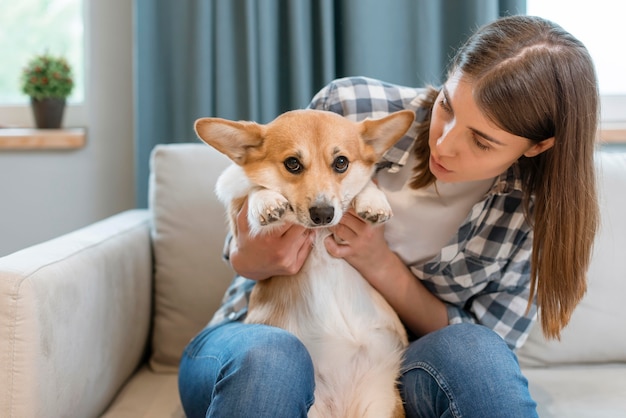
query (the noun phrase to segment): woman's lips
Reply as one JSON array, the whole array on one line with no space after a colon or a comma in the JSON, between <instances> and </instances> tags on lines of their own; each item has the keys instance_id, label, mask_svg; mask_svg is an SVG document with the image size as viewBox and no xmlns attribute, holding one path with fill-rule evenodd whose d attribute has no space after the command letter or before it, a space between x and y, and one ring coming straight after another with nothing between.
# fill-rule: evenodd
<instances>
[{"instance_id":1,"label":"woman's lips","mask_svg":"<svg viewBox=\"0 0 626 418\"><path fill-rule=\"evenodd\" d=\"M431 170L437 171L445 173L450 173L451 171L449 170L444 166L440 163L439 164L438 160L432 155L431 154L430 159Z\"/></svg>"}]
</instances>

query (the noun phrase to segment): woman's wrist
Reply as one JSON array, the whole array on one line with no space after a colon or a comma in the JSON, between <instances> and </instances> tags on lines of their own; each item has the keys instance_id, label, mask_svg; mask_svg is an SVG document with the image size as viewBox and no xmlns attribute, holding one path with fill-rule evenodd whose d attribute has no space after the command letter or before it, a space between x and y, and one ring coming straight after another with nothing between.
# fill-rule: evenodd
<instances>
[{"instance_id":1,"label":"woman's wrist","mask_svg":"<svg viewBox=\"0 0 626 418\"><path fill-rule=\"evenodd\" d=\"M265 275L261 272L260 272L256 263L250 263L250 258L239 252L237 246L231 246L230 258L229 258L231 266L236 273L237 274L248 279L257 281L264 280L272 276L270 275Z\"/></svg>"},{"instance_id":2,"label":"woman's wrist","mask_svg":"<svg viewBox=\"0 0 626 418\"><path fill-rule=\"evenodd\" d=\"M365 278L387 301L398 314L407 327L417 335L424 335L448 324L448 317L446 305L429 291L393 251L389 250L381 254L377 266L371 270Z\"/></svg>"},{"instance_id":3,"label":"woman's wrist","mask_svg":"<svg viewBox=\"0 0 626 418\"><path fill-rule=\"evenodd\" d=\"M370 284L380 292L384 293L385 287L396 288L398 283L394 281L402 275L402 271L407 269L403 262L399 258L389 247L385 247L385 249L378 254L366 271L362 271L361 273Z\"/></svg>"}]
</instances>

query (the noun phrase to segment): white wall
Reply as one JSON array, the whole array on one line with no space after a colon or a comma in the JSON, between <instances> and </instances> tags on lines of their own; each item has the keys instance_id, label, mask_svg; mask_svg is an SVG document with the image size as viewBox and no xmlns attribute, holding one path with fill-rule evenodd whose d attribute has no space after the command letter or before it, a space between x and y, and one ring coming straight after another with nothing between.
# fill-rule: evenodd
<instances>
[{"instance_id":1,"label":"white wall","mask_svg":"<svg viewBox=\"0 0 626 418\"><path fill-rule=\"evenodd\" d=\"M83 115L87 132L87 146L81 149L70 151L0 151L0 256L74 230L134 206L132 55L132 2L125 0L86 0L86 101ZM71 108L65 118L65 126L70 126L74 115Z\"/></svg>"}]
</instances>

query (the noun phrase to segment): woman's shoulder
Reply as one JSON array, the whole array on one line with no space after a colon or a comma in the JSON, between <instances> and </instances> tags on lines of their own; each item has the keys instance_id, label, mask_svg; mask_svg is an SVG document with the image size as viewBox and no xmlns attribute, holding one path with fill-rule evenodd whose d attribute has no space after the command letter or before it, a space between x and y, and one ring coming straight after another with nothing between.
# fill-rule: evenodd
<instances>
[{"instance_id":1,"label":"woman's shoulder","mask_svg":"<svg viewBox=\"0 0 626 418\"><path fill-rule=\"evenodd\" d=\"M338 89L359 90L365 91L369 90L370 93L381 93L380 89L383 89L387 93L395 93L408 95L414 97L425 89L422 87L416 87L397 84L379 79L363 76L350 76L348 77L338 78L330 82L328 85Z\"/></svg>"},{"instance_id":2,"label":"woman's shoulder","mask_svg":"<svg viewBox=\"0 0 626 418\"><path fill-rule=\"evenodd\" d=\"M327 110L360 120L365 118L382 116L403 109L416 110L419 106L419 96L425 92L425 88L420 88L405 86L363 76L353 76L333 80L318 92L309 106L311 108Z\"/></svg>"}]
</instances>

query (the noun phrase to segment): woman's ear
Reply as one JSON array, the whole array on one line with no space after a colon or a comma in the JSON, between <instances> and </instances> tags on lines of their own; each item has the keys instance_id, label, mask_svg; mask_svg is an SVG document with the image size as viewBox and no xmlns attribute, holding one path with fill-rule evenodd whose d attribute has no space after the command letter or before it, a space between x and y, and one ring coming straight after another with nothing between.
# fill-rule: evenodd
<instances>
[{"instance_id":1,"label":"woman's ear","mask_svg":"<svg viewBox=\"0 0 626 418\"><path fill-rule=\"evenodd\" d=\"M523 155L527 157L532 157L536 156L549 149L553 147L555 139L554 137L551 137L535 144L528 150Z\"/></svg>"}]
</instances>

